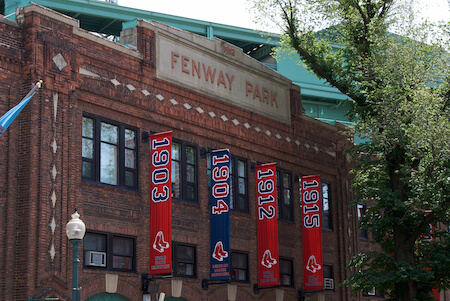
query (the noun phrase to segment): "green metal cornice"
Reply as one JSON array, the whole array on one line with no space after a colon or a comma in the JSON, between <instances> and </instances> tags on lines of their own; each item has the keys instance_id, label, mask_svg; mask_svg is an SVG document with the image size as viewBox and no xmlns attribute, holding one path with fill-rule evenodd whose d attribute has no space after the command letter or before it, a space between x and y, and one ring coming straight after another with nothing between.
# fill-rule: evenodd
<instances>
[{"instance_id":1,"label":"green metal cornice","mask_svg":"<svg viewBox=\"0 0 450 301\"><path fill-rule=\"evenodd\" d=\"M121 6L111 3L95 0L5 0L5 15L14 14L17 7L24 7L34 3L63 13L79 20L81 27L87 30L119 36L122 29L122 22L129 21L135 19L144 19L150 21L157 21L187 31L212 38L214 36L226 40L230 39L236 41L249 42L256 44L276 45L279 39L278 34L265 33L264 38L259 31L249 29L182 17L166 14Z\"/></svg>"}]
</instances>

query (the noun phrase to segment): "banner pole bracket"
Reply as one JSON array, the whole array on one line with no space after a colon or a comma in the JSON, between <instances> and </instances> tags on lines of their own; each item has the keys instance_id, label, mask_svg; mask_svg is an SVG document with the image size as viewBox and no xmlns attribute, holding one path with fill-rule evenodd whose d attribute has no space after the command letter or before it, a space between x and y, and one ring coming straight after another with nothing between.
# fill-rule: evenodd
<instances>
[{"instance_id":1,"label":"banner pole bracket","mask_svg":"<svg viewBox=\"0 0 450 301\"><path fill-rule=\"evenodd\" d=\"M257 283L256 282L253 286L253 293L255 294L259 294L259 290L264 289L279 288L283 286L281 285L269 286L259 287Z\"/></svg>"},{"instance_id":2,"label":"banner pole bracket","mask_svg":"<svg viewBox=\"0 0 450 301\"><path fill-rule=\"evenodd\" d=\"M141 283L142 291L151 293L155 293L158 292L158 288L159 286L156 280L158 279L162 279L171 278L174 276L170 274L166 275L155 275L145 274L141 274Z\"/></svg>"},{"instance_id":3,"label":"banner pole bracket","mask_svg":"<svg viewBox=\"0 0 450 301\"><path fill-rule=\"evenodd\" d=\"M203 290L208 290L208 286L211 285L216 285L220 284L231 283L231 281L230 280L220 281L211 281L207 279L202 279L201 286Z\"/></svg>"}]
</instances>

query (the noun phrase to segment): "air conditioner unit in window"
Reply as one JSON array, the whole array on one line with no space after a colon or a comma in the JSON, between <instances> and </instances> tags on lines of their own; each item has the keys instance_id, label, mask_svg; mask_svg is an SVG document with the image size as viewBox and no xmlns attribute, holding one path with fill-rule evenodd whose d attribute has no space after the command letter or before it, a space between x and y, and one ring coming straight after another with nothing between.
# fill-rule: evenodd
<instances>
[{"instance_id":1,"label":"air conditioner unit in window","mask_svg":"<svg viewBox=\"0 0 450 301\"><path fill-rule=\"evenodd\" d=\"M106 254L105 252L87 251L85 254L85 265L87 266L106 267Z\"/></svg>"},{"instance_id":2,"label":"air conditioner unit in window","mask_svg":"<svg viewBox=\"0 0 450 301\"><path fill-rule=\"evenodd\" d=\"M334 288L334 280L331 278L324 278L324 289L329 290L333 290Z\"/></svg>"},{"instance_id":3,"label":"air conditioner unit in window","mask_svg":"<svg viewBox=\"0 0 450 301\"><path fill-rule=\"evenodd\" d=\"M376 294L376 288L374 287L373 286L372 290L367 293L367 294L371 296L375 296Z\"/></svg>"}]
</instances>

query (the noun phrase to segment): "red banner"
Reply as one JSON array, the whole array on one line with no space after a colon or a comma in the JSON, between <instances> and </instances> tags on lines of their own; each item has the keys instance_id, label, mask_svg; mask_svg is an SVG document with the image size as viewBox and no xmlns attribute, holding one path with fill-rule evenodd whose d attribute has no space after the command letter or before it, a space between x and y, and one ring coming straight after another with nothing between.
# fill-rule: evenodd
<instances>
[{"instance_id":1,"label":"red banner","mask_svg":"<svg viewBox=\"0 0 450 301\"><path fill-rule=\"evenodd\" d=\"M321 182L320 175L301 177L302 205L302 233L303 255L303 266L304 290L324 290L323 270L322 243L321 208Z\"/></svg>"},{"instance_id":2,"label":"red banner","mask_svg":"<svg viewBox=\"0 0 450 301\"><path fill-rule=\"evenodd\" d=\"M171 236L171 220L172 214L171 205L172 201L171 176L172 133L173 132L165 132L156 134L150 136L151 158L151 166L150 170L151 174L150 199L150 270L149 274L169 274L173 271L171 265L172 259Z\"/></svg>"},{"instance_id":3,"label":"red banner","mask_svg":"<svg viewBox=\"0 0 450 301\"><path fill-rule=\"evenodd\" d=\"M277 197L276 180L276 163L272 163L256 166L256 175L257 219L258 256L258 286L263 287L268 286L279 285L279 260L278 237Z\"/></svg>"}]
</instances>

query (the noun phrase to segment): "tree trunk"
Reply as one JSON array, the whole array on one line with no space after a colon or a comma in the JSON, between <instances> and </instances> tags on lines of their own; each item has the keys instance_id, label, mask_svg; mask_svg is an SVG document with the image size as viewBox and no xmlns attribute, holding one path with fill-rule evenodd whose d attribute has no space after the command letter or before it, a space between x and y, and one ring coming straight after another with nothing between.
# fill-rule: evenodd
<instances>
[{"instance_id":1,"label":"tree trunk","mask_svg":"<svg viewBox=\"0 0 450 301\"><path fill-rule=\"evenodd\" d=\"M415 240L411 235L411 231L403 227L399 223L393 227L394 253L396 262L415 267L416 265L414 251ZM406 202L408 198L403 180L405 176L401 171L401 167L405 164L405 150L402 148L397 146L392 152L387 155L387 159L389 163L389 174L392 191L397 191L399 194L399 198L402 202ZM414 280L409 280L404 282L399 281L395 283L395 292L397 300L406 301L412 301L416 298L417 290L417 284ZM395 217L401 220L405 214L404 210L397 210L393 212Z\"/></svg>"},{"instance_id":2,"label":"tree trunk","mask_svg":"<svg viewBox=\"0 0 450 301\"><path fill-rule=\"evenodd\" d=\"M397 225L394 229L394 248L395 258L398 263L403 263L412 266L416 266L414 254L414 240L411 244L410 232L405 229ZM415 281L411 280L405 282L396 282L395 286L396 296L397 300L406 301L411 301L415 300L417 292L417 285Z\"/></svg>"}]
</instances>

